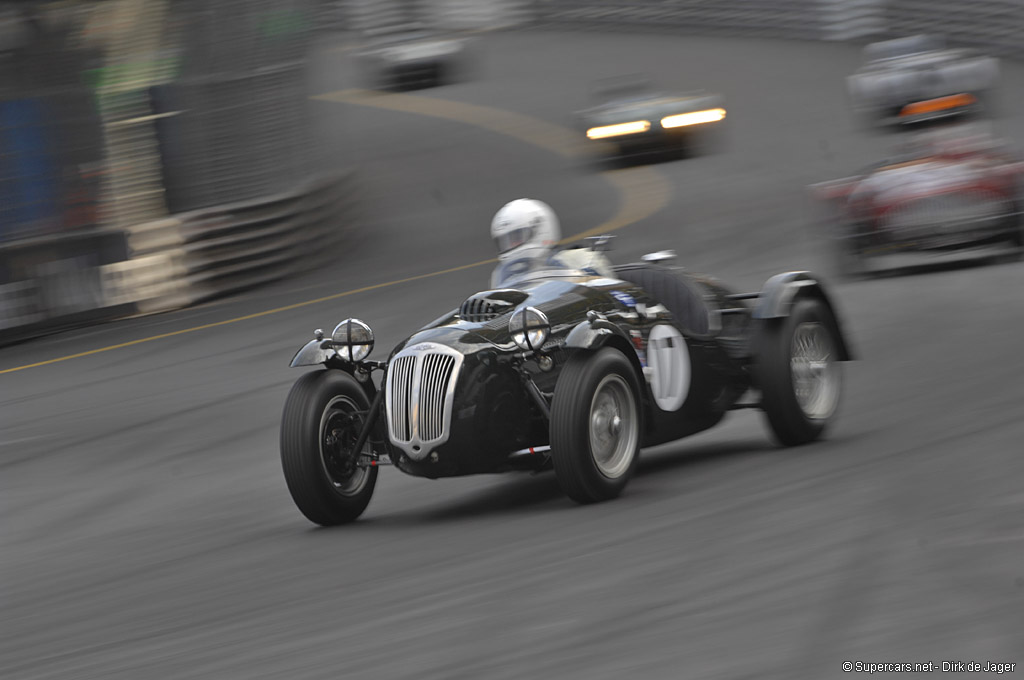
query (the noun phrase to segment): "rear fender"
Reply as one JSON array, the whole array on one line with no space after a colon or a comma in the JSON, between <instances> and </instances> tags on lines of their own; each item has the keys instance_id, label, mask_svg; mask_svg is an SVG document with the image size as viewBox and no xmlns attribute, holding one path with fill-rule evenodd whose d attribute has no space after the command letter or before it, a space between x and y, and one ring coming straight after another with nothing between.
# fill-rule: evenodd
<instances>
[{"instance_id":1,"label":"rear fender","mask_svg":"<svg viewBox=\"0 0 1024 680\"><path fill-rule=\"evenodd\" d=\"M789 316L794 304L801 299L818 299L830 310L830 324L839 342L839 360L848 361L854 358L845 336L842 331L836 310L823 286L809 271L797 271L779 274L771 278L764 284L752 317L763 320L782 318Z\"/></svg>"}]
</instances>

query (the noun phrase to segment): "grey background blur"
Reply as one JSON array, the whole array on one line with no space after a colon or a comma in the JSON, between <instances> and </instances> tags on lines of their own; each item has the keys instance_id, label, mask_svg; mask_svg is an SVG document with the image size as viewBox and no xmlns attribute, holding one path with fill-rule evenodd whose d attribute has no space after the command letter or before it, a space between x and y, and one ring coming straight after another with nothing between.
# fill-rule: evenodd
<instances>
[{"instance_id":1,"label":"grey background blur","mask_svg":"<svg viewBox=\"0 0 1024 680\"><path fill-rule=\"evenodd\" d=\"M406 334L487 284L484 267L432 276L432 272L494 257L486 225L501 203L532 195L555 205L567 234L591 228L617 211L617 198L603 176L547 151L464 124L368 107L302 99L317 145L332 150L327 169L356 167L367 212L331 263L234 297L167 313L81 328L2 349L0 373L0 588L0 676L15 678L504 678L843 678L842 661L1024 661L1020 656L1024 588L1022 464L1024 365L1020 360L1024 275L1019 262L834 286L835 295L861 359L850 365L842 412L827 440L800 450L775 449L755 413L735 415L714 432L644 453L638 474L622 499L589 509L572 506L550 475L423 480L385 473L365 517L340 531L314 529L294 510L277 459L278 422L286 391L299 375L286 362L314 328L357 314L374 326L378 359ZM443 6L463 30L504 24L518 30L488 33L480 79L423 94L563 123L600 74L646 71L664 83L720 89L729 97L732 142L729 152L657 166L673 193L664 209L621 232L613 256L619 262L668 246L679 250L685 265L754 291L773 273L823 264L806 198L807 184L840 176L882 157L892 141L853 128L842 81L860 62L859 45L886 24L844 41L778 41L754 19L736 29L695 27L684 19L706 3L628 3L662 15L664 32L598 21L535 21L537 4L478 5L473 13ZM352 87L347 56L376 5L319 5L305 72L311 95ZM76 233L134 233L137 225L107 221L146 208L163 167L143 165L139 173L99 175L98 216ZM916 16L921 25L969 27L975 14L1001 36L1019 26L1020 3L957 3L941 14L930 1ZM38 278L67 280L89 250L48 222L47 233L8 242L35 247ZM85 165L119 156L110 139L154 159L160 118L124 124L121 138L101 119L101 154L85 132L72 136ZM1000 134L1024 141L1024 66L1007 56ZM132 75L123 120L152 116ZM145 222L154 240L181 236L177 217ZM174 71L142 81L183 87L200 86ZM74 60L85 70L105 67L83 44ZM748 3L746 16L806 3ZM79 126L95 131L95 114L82 115ZM567 11L583 4L548 3L546 9ZM180 151L214 159L202 145Z\"/></svg>"}]
</instances>

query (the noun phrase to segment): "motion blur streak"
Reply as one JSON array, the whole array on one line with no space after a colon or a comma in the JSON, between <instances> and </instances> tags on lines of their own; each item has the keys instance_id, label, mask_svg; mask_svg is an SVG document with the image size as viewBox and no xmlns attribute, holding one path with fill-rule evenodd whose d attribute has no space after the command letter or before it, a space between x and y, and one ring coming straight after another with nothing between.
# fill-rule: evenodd
<instances>
[{"instance_id":1,"label":"motion blur streak","mask_svg":"<svg viewBox=\"0 0 1024 680\"><path fill-rule=\"evenodd\" d=\"M376 284L335 294L217 322L197 326L117 344L26 365L0 370L0 375L56 363L163 339L262 317L370 291L486 265L495 263L497 259L490 259L393 281Z\"/></svg>"},{"instance_id":2,"label":"motion blur streak","mask_svg":"<svg viewBox=\"0 0 1024 680\"><path fill-rule=\"evenodd\" d=\"M661 120L662 127L667 128L673 128L700 124L720 121L726 117L726 110L721 108L716 109L680 114L666 117Z\"/></svg>"},{"instance_id":3,"label":"motion blur streak","mask_svg":"<svg viewBox=\"0 0 1024 680\"><path fill-rule=\"evenodd\" d=\"M314 99L382 108L413 114L437 117L476 126L553 152L565 157L582 157L587 147L577 142L577 135L566 128L529 116L484 106L415 95L395 94L381 94L363 90L351 89L315 96ZM617 230L642 220L658 212L668 204L672 191L670 183L662 173L651 167L636 167L604 172L600 175L619 190L622 200L618 213L609 220L581 233L564 238L560 243L565 244L587 237Z\"/></svg>"},{"instance_id":4,"label":"motion blur streak","mask_svg":"<svg viewBox=\"0 0 1024 680\"><path fill-rule=\"evenodd\" d=\"M568 158L581 157L585 149L573 132L565 128L525 115L484 106L415 95L393 93L385 94L356 89L349 89L316 96L312 99L376 107L408 113L430 116L465 123L518 139L526 143L543 148Z\"/></svg>"},{"instance_id":5,"label":"motion blur streak","mask_svg":"<svg viewBox=\"0 0 1024 680\"><path fill-rule=\"evenodd\" d=\"M955 108L969 106L977 102L976 98L968 94L958 94L920 102L913 103L906 106L902 109L901 114L906 116L937 112Z\"/></svg>"},{"instance_id":6,"label":"motion blur streak","mask_svg":"<svg viewBox=\"0 0 1024 680\"><path fill-rule=\"evenodd\" d=\"M332 101L344 101L455 120L492 130L563 155L571 155L580 149L570 141L571 131L527 116L485 107L409 95L359 96L347 94L360 91L346 91L315 97ZM647 218L666 206L671 196L671 185L662 174L647 166L604 172L602 176L620 191L621 201L618 212L608 220L588 230L565 238L560 243L565 244L588 237L618 230ZM447 269L363 287L235 318L161 334L38 362L0 370L0 375L47 365L262 317L370 291L496 263L496 259L489 259Z\"/></svg>"},{"instance_id":7,"label":"motion blur streak","mask_svg":"<svg viewBox=\"0 0 1024 680\"><path fill-rule=\"evenodd\" d=\"M650 123L647 121L636 121L632 122L624 123L593 128L587 131L588 138L593 139L600 139L617 136L647 132L650 128Z\"/></svg>"},{"instance_id":8,"label":"motion blur streak","mask_svg":"<svg viewBox=\"0 0 1024 680\"><path fill-rule=\"evenodd\" d=\"M584 238L618 230L641 221L663 209L668 203L672 194L672 186L664 175L649 167L637 167L621 170L602 172L602 177L613 184L619 190L622 200L618 213L609 220L581 233L573 235L562 240L562 244L573 242Z\"/></svg>"}]
</instances>

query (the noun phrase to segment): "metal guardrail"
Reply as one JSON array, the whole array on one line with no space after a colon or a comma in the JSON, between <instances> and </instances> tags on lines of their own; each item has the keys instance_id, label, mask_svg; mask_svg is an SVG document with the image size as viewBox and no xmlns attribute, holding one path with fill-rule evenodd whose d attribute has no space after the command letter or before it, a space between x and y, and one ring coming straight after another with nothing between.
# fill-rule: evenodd
<instances>
[{"instance_id":1,"label":"metal guardrail","mask_svg":"<svg viewBox=\"0 0 1024 680\"><path fill-rule=\"evenodd\" d=\"M332 7L348 28L357 31L401 21L417 20L446 30L493 29L527 25L574 29L640 29L699 34L823 40L869 40L921 33L934 33L946 37L950 42L977 45L992 53L1024 58L1024 2L1018 0L821 0L535 0L333 0Z\"/></svg>"},{"instance_id":2,"label":"metal guardrail","mask_svg":"<svg viewBox=\"0 0 1024 680\"><path fill-rule=\"evenodd\" d=\"M147 313L179 308L281 279L322 265L337 255L338 249L356 218L358 190L351 173L311 182L299 189L268 198L220 206L132 227L127 232L129 260L109 266L104 270L104 288L112 299L125 300L133 297L139 313Z\"/></svg>"},{"instance_id":3,"label":"metal guardrail","mask_svg":"<svg viewBox=\"0 0 1024 680\"><path fill-rule=\"evenodd\" d=\"M0 345L72 327L134 315L178 309L274 281L324 265L336 255L357 216L357 186L351 173L309 182L295 190L267 198L211 208L131 226L123 231L41 239L6 246L0 250L0 261L6 271L16 261L23 270L0 284Z\"/></svg>"},{"instance_id":4,"label":"metal guardrail","mask_svg":"<svg viewBox=\"0 0 1024 680\"><path fill-rule=\"evenodd\" d=\"M973 0L969 2L959 2L955 0L886 0L883 21L887 35L895 36L922 33L944 35L948 41L976 46L989 53L1020 57L1024 57L1024 0Z\"/></svg>"},{"instance_id":5,"label":"metal guardrail","mask_svg":"<svg viewBox=\"0 0 1024 680\"><path fill-rule=\"evenodd\" d=\"M572 26L650 28L711 34L826 40L870 39L920 33L937 33L954 42L978 45L993 53L1024 56L1024 3L1019 0L973 0L967 3L948 0L715 0L664 0L660 2L631 2L627 0L536 0L535 22L563 27Z\"/></svg>"}]
</instances>

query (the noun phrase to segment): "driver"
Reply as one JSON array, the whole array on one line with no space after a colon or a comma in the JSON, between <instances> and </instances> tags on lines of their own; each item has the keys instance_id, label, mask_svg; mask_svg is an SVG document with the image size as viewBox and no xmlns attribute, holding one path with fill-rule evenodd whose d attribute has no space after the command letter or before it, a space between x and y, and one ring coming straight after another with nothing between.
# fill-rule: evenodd
<instances>
[{"instance_id":1,"label":"driver","mask_svg":"<svg viewBox=\"0 0 1024 680\"><path fill-rule=\"evenodd\" d=\"M545 269L558 270L573 269L592 276L612 277L611 263L600 253L590 249L576 248L555 252L561 236L558 218L548 204L537 200L524 198L509 202L498 211L492 221L491 232L499 250L499 263L492 275L492 287L499 287L514 278Z\"/></svg>"}]
</instances>

